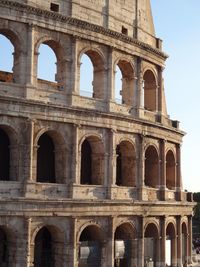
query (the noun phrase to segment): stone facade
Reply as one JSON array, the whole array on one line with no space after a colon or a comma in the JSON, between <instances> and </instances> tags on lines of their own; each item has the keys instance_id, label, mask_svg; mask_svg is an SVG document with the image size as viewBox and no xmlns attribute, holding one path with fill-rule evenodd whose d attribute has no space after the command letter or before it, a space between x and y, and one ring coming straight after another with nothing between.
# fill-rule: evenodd
<instances>
[{"instance_id":1,"label":"stone facade","mask_svg":"<svg viewBox=\"0 0 200 267\"><path fill-rule=\"evenodd\" d=\"M170 120L166 108L162 73L167 56L162 50L162 41L155 36L150 4L150 0L58 0L54 1L28 0L0 0L0 33L9 39L14 47L13 73L0 72L0 167L0 238L0 266L19 267L83 267L87 266L118 267L166 267L166 239L170 244L172 267L189 266L191 262L192 240L192 211L194 205L191 194L182 191L180 149L184 133L180 130L178 122ZM54 52L57 59L56 83L36 78L40 44L47 44ZM80 71L82 55L88 55L93 65L93 97L82 96L80 90ZM115 81L116 65L122 73L121 104L115 101Z\"/></svg>"}]
</instances>

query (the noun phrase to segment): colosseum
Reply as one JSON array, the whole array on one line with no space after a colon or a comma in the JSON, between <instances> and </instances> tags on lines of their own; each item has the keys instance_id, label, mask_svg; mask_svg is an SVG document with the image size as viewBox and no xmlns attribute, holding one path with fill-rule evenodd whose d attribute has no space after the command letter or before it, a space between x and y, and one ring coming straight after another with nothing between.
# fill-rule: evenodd
<instances>
[{"instance_id":1,"label":"colosseum","mask_svg":"<svg viewBox=\"0 0 200 267\"><path fill-rule=\"evenodd\" d=\"M0 70L0 267L7 267L182 267L190 266L192 258L192 215L194 204L191 193L183 191L181 175L181 145L184 132L179 129L179 122L170 119L166 107L162 73L164 69L167 56L162 50L162 41L155 36L150 0L0 0L0 34L8 40L14 48L12 72ZM55 81L39 78L38 71L41 45L49 48L56 57ZM87 58L92 66L92 92L85 94L90 84L85 84L82 91L81 82L84 70L83 58ZM119 96L115 90L120 87ZM117 72L121 79L117 81Z\"/></svg>"}]
</instances>

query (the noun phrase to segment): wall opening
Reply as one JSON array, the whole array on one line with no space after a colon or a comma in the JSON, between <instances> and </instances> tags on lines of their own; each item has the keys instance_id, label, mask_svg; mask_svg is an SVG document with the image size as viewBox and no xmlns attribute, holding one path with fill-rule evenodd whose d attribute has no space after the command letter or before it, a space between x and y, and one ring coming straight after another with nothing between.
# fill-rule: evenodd
<instances>
[{"instance_id":1,"label":"wall opening","mask_svg":"<svg viewBox=\"0 0 200 267\"><path fill-rule=\"evenodd\" d=\"M55 175L55 150L54 143L51 137L46 133L45 133L39 138L38 142L37 159L37 182L48 183L54 183L56 182Z\"/></svg>"},{"instance_id":2,"label":"wall opening","mask_svg":"<svg viewBox=\"0 0 200 267\"><path fill-rule=\"evenodd\" d=\"M38 73L37 75L38 79L52 82L56 82L56 74L57 70L56 63L57 61L56 56L53 50L49 45L42 43L39 48L38 65Z\"/></svg>"},{"instance_id":3,"label":"wall opening","mask_svg":"<svg viewBox=\"0 0 200 267\"><path fill-rule=\"evenodd\" d=\"M103 235L101 230L96 226L87 226L82 232L79 240L80 244L79 249L79 267L100 267L101 265L102 251Z\"/></svg>"},{"instance_id":4,"label":"wall opening","mask_svg":"<svg viewBox=\"0 0 200 267\"><path fill-rule=\"evenodd\" d=\"M89 57L85 54L83 54L83 55L81 58L80 75L80 95L83 96L89 97L93 97L93 74L94 70L93 69L93 65Z\"/></svg>"},{"instance_id":5,"label":"wall opening","mask_svg":"<svg viewBox=\"0 0 200 267\"><path fill-rule=\"evenodd\" d=\"M86 53L82 55L80 62L81 62L80 67L80 86L79 84L80 91L80 95L83 96L100 99L104 99L104 86L105 82L104 80L105 78L104 63L100 55L95 51L90 50L85 52Z\"/></svg>"},{"instance_id":6,"label":"wall opening","mask_svg":"<svg viewBox=\"0 0 200 267\"><path fill-rule=\"evenodd\" d=\"M9 266L9 254L8 241L6 233L1 229L0 230L0 266L5 266L5 267Z\"/></svg>"},{"instance_id":7,"label":"wall opening","mask_svg":"<svg viewBox=\"0 0 200 267\"><path fill-rule=\"evenodd\" d=\"M155 147L151 146L150 146L146 149L145 156L145 186L147 186L155 188L158 186L159 182L159 159L157 151L156 151Z\"/></svg>"},{"instance_id":8,"label":"wall opening","mask_svg":"<svg viewBox=\"0 0 200 267\"><path fill-rule=\"evenodd\" d=\"M159 247L159 239L158 230L155 224L151 223L146 227L145 232L145 243L144 241L145 246L144 248L145 262L146 264L150 262L153 264L153 265L150 266L156 266L156 263L159 259L159 253L158 255Z\"/></svg>"},{"instance_id":9,"label":"wall opening","mask_svg":"<svg viewBox=\"0 0 200 267\"><path fill-rule=\"evenodd\" d=\"M115 253L114 255L115 267L131 267L131 259L135 257L136 257L137 253L136 250L137 246L134 229L133 228L130 224L126 223L122 224L123 225L118 226L115 232L114 238L115 242L114 243L115 247L114 251Z\"/></svg>"},{"instance_id":10,"label":"wall opening","mask_svg":"<svg viewBox=\"0 0 200 267\"><path fill-rule=\"evenodd\" d=\"M54 3L50 3L50 10L54 12L59 12L59 5Z\"/></svg>"},{"instance_id":11,"label":"wall opening","mask_svg":"<svg viewBox=\"0 0 200 267\"><path fill-rule=\"evenodd\" d=\"M10 168L10 141L7 134L1 128L0 131L0 180L2 181L6 181L10 180L10 176L9 172Z\"/></svg>"},{"instance_id":12,"label":"wall opening","mask_svg":"<svg viewBox=\"0 0 200 267\"><path fill-rule=\"evenodd\" d=\"M85 140L82 145L81 152L81 184L92 184L92 150L90 144L87 140Z\"/></svg>"},{"instance_id":13,"label":"wall opening","mask_svg":"<svg viewBox=\"0 0 200 267\"><path fill-rule=\"evenodd\" d=\"M176 259L176 234L174 225L171 223L169 223L166 229L166 264L168 264L168 266L172 266L172 264Z\"/></svg>"},{"instance_id":14,"label":"wall opening","mask_svg":"<svg viewBox=\"0 0 200 267\"><path fill-rule=\"evenodd\" d=\"M13 82L13 73L14 57L13 59L14 51L14 47L11 42L8 38L1 34L0 35L0 47L1 51L0 70L0 82Z\"/></svg>"},{"instance_id":15,"label":"wall opening","mask_svg":"<svg viewBox=\"0 0 200 267\"><path fill-rule=\"evenodd\" d=\"M91 137L86 138L82 144L81 147L81 168L80 172L81 176L80 178L81 184L101 185L103 181L104 173L104 150L102 141L98 138L93 136L89 136Z\"/></svg>"},{"instance_id":16,"label":"wall opening","mask_svg":"<svg viewBox=\"0 0 200 267\"><path fill-rule=\"evenodd\" d=\"M34 266L37 267L53 267L55 266L54 261L54 257L52 245L52 239L51 234L49 231L46 227L43 227L37 234L35 239L34 256Z\"/></svg>"},{"instance_id":17,"label":"wall opening","mask_svg":"<svg viewBox=\"0 0 200 267\"><path fill-rule=\"evenodd\" d=\"M176 167L175 158L173 153L171 150L167 152L166 159L166 187L171 190L174 190L176 186Z\"/></svg>"},{"instance_id":18,"label":"wall opening","mask_svg":"<svg viewBox=\"0 0 200 267\"><path fill-rule=\"evenodd\" d=\"M133 103L134 87L134 71L130 63L124 60L119 60L119 61L116 66L115 71L115 99L116 103L128 105L130 105L130 107Z\"/></svg>"},{"instance_id":19,"label":"wall opening","mask_svg":"<svg viewBox=\"0 0 200 267\"><path fill-rule=\"evenodd\" d=\"M152 71L148 70L144 73L143 79L144 81L144 108L147 110L152 111L156 111L157 109L157 86L156 79Z\"/></svg>"},{"instance_id":20,"label":"wall opening","mask_svg":"<svg viewBox=\"0 0 200 267\"><path fill-rule=\"evenodd\" d=\"M127 186L132 187L136 186L136 175L135 170L136 172L135 158L136 160L135 150L133 146L130 142L126 141L122 141L118 146L117 144L116 153L116 185L121 186Z\"/></svg>"},{"instance_id":21,"label":"wall opening","mask_svg":"<svg viewBox=\"0 0 200 267\"><path fill-rule=\"evenodd\" d=\"M115 74L115 99L116 103L121 104L123 103L122 98L122 73L119 67L117 66L119 65L116 65Z\"/></svg>"}]
</instances>

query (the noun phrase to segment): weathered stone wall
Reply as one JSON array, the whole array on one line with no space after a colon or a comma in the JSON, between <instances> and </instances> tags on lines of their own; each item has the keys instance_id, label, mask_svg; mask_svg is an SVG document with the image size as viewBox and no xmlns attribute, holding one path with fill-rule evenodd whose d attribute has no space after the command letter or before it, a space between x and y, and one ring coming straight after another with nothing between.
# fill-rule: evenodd
<instances>
[{"instance_id":1,"label":"weathered stone wall","mask_svg":"<svg viewBox=\"0 0 200 267\"><path fill-rule=\"evenodd\" d=\"M165 267L165 245L166 235L171 238L173 245L173 267L182 266L183 255L188 265L191 260L191 241L192 237L191 216L194 205L191 194L182 191L180 148L184 133L179 129L177 121L171 121L166 110L162 73L167 56L161 51L161 42L155 36L149 0L105 1L14 1L0 0L0 33L9 39L14 47L13 73L0 72L0 136L6 136L9 141L7 148L9 155L9 176L0 178L0 236L5 242L9 254L0 259L0 265L8 261L11 267L30 267L37 266L34 257L37 241L43 230L51 236L54 267L80 267L80 255L82 243L97 240L101 248L101 267L115 267L115 240L127 240L131 241L130 267L144 267L146 254L145 247L145 238L154 238L155 258L156 266ZM47 44L55 52L57 69L55 83L37 78L40 44ZM84 55L88 56L93 66L93 93L91 97L81 95L80 80L81 57ZM48 155L44 154L42 160L38 161L40 148L44 145L40 139L46 136L52 155L55 172L53 183L51 179L41 182L38 171L48 159ZM122 73L121 104L116 101L115 78L117 65ZM91 176L87 179L82 175L83 155L90 156ZM84 141L87 145L86 154L82 154ZM187 248L187 253L182 252L182 242ZM0 245L0 255L5 252ZM4 160L2 156L0 166Z\"/></svg>"}]
</instances>

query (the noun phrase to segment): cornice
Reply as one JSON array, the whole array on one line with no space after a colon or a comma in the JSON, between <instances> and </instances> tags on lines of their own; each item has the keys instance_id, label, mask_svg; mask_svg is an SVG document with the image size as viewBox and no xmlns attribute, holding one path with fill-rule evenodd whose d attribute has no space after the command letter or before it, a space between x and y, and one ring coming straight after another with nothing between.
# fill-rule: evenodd
<instances>
[{"instance_id":1,"label":"cornice","mask_svg":"<svg viewBox=\"0 0 200 267\"><path fill-rule=\"evenodd\" d=\"M163 58L164 60L168 58L168 55L164 53L158 49L156 49L149 45L134 38L130 37L118 32L108 29L105 28L101 26L84 21L76 18L65 16L61 14L46 10L20 3L12 1L6 0L0 0L0 5L4 7L6 6L10 8L14 8L17 10L21 10L23 9L26 13L36 15L41 17L50 19L54 20L73 26L91 31L105 35L119 40L123 42L138 46L139 47L145 50L155 54Z\"/></svg>"}]
</instances>

